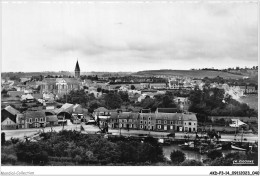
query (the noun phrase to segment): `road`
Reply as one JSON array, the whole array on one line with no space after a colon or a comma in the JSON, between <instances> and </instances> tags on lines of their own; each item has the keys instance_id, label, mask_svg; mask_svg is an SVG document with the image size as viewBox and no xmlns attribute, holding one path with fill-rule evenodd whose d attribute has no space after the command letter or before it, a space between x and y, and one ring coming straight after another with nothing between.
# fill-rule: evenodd
<instances>
[{"instance_id":1,"label":"road","mask_svg":"<svg viewBox=\"0 0 260 176\"><path fill-rule=\"evenodd\" d=\"M41 128L20 129L14 130L2 130L2 132L5 132L6 140L8 140L12 137L15 138L19 138L23 139L25 135L26 136L32 136L37 133L43 130L45 131L43 132L49 132L51 131L51 127L47 127L43 129ZM138 134L149 135L149 134L155 137L165 137L170 133L164 132L147 131L141 130L129 130L120 129L122 130L116 129L109 129L109 132L113 134L120 134L120 133L125 136L138 135ZM179 133L175 133L175 139L184 139L185 134L190 140L195 139L195 135L194 133L190 133L186 134L182 132L177 132ZM86 132L89 133L94 133L100 131L100 130L97 126L91 125L82 125ZM258 135L250 134L244 134L242 139L246 138L247 140L244 142L253 142L258 141ZM220 140L223 141L234 141L234 135L228 134L221 134L221 136ZM65 130L75 130L79 131L80 129L80 125L73 124L73 125L64 126L64 131ZM63 128L62 126L57 126L52 128L54 132L55 131L58 132L62 130ZM237 141L241 141L241 134L237 134L236 139ZM200 134L197 135L201 136Z\"/></svg>"}]
</instances>

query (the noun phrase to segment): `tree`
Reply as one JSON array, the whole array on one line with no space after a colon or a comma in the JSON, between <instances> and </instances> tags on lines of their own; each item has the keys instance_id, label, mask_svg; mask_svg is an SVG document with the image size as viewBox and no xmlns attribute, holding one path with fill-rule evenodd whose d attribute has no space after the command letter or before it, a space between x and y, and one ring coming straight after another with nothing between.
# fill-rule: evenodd
<instances>
[{"instance_id":1,"label":"tree","mask_svg":"<svg viewBox=\"0 0 260 176\"><path fill-rule=\"evenodd\" d=\"M110 93L106 94L104 98L106 107L109 109L113 109L120 108L122 104L123 101L122 100L120 96L121 95L116 94L118 93L112 94L114 93Z\"/></svg>"},{"instance_id":2,"label":"tree","mask_svg":"<svg viewBox=\"0 0 260 176\"><path fill-rule=\"evenodd\" d=\"M7 94L8 91L4 89L1 91L1 94L4 94L2 95Z\"/></svg>"},{"instance_id":3,"label":"tree","mask_svg":"<svg viewBox=\"0 0 260 176\"><path fill-rule=\"evenodd\" d=\"M231 159L229 159L222 157L218 158L217 158L213 160L213 161L209 163L209 166L232 166L233 162L233 160Z\"/></svg>"},{"instance_id":4,"label":"tree","mask_svg":"<svg viewBox=\"0 0 260 176\"><path fill-rule=\"evenodd\" d=\"M203 166L203 163L201 161L193 160L186 160L179 165L184 166Z\"/></svg>"},{"instance_id":5,"label":"tree","mask_svg":"<svg viewBox=\"0 0 260 176\"><path fill-rule=\"evenodd\" d=\"M76 155L74 159L75 160L77 164L81 162L82 160L82 158L78 155Z\"/></svg>"},{"instance_id":6,"label":"tree","mask_svg":"<svg viewBox=\"0 0 260 176\"><path fill-rule=\"evenodd\" d=\"M176 150L175 150L171 152L170 157L172 162L175 163L180 163L184 161L185 159L185 155L182 151Z\"/></svg>"},{"instance_id":7,"label":"tree","mask_svg":"<svg viewBox=\"0 0 260 176\"><path fill-rule=\"evenodd\" d=\"M89 107L90 109L94 110L100 107L102 107L102 104L97 100L92 100L91 102L90 100Z\"/></svg>"},{"instance_id":8,"label":"tree","mask_svg":"<svg viewBox=\"0 0 260 176\"><path fill-rule=\"evenodd\" d=\"M164 96L162 102L163 106L166 108L172 108L177 106L174 104L172 99L168 96Z\"/></svg>"},{"instance_id":9,"label":"tree","mask_svg":"<svg viewBox=\"0 0 260 176\"><path fill-rule=\"evenodd\" d=\"M88 95L83 89L79 90L73 90L68 94L63 96L63 99L62 97L61 102L65 103L66 102L74 104L80 104L84 107L87 107L89 102L90 101L94 99L93 97Z\"/></svg>"},{"instance_id":10,"label":"tree","mask_svg":"<svg viewBox=\"0 0 260 176\"><path fill-rule=\"evenodd\" d=\"M119 93L118 93L123 101L124 102L129 102L129 96L127 92L120 91Z\"/></svg>"},{"instance_id":11,"label":"tree","mask_svg":"<svg viewBox=\"0 0 260 176\"><path fill-rule=\"evenodd\" d=\"M146 109L150 109L149 108L151 109L155 103L155 100L148 97L144 99L141 101L141 106Z\"/></svg>"},{"instance_id":12,"label":"tree","mask_svg":"<svg viewBox=\"0 0 260 176\"><path fill-rule=\"evenodd\" d=\"M222 152L217 150L212 150L214 151L210 151L207 155L207 157L211 159L211 160L215 160L214 159L222 157Z\"/></svg>"},{"instance_id":13,"label":"tree","mask_svg":"<svg viewBox=\"0 0 260 176\"><path fill-rule=\"evenodd\" d=\"M135 86L133 85L131 85L131 90L134 90L135 88Z\"/></svg>"},{"instance_id":14,"label":"tree","mask_svg":"<svg viewBox=\"0 0 260 176\"><path fill-rule=\"evenodd\" d=\"M1 144L4 145L6 141L5 137L5 133L3 131L1 134Z\"/></svg>"},{"instance_id":15,"label":"tree","mask_svg":"<svg viewBox=\"0 0 260 176\"><path fill-rule=\"evenodd\" d=\"M97 90L97 92L101 92L102 88L98 87Z\"/></svg>"},{"instance_id":16,"label":"tree","mask_svg":"<svg viewBox=\"0 0 260 176\"><path fill-rule=\"evenodd\" d=\"M20 81L20 78L14 75L15 76L11 76L9 79L11 80Z\"/></svg>"}]
</instances>

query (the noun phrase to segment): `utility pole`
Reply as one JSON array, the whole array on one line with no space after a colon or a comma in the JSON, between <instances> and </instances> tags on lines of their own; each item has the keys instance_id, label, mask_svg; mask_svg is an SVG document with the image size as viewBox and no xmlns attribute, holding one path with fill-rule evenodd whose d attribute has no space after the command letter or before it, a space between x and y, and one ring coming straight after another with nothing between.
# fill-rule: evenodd
<instances>
[{"instance_id":1,"label":"utility pole","mask_svg":"<svg viewBox=\"0 0 260 176\"><path fill-rule=\"evenodd\" d=\"M242 127L242 132L241 139L241 143L242 145L243 137L243 129Z\"/></svg>"},{"instance_id":2,"label":"utility pole","mask_svg":"<svg viewBox=\"0 0 260 176\"><path fill-rule=\"evenodd\" d=\"M63 125L62 132L64 129L64 124L65 116L65 112L64 115L62 125Z\"/></svg>"},{"instance_id":3,"label":"utility pole","mask_svg":"<svg viewBox=\"0 0 260 176\"><path fill-rule=\"evenodd\" d=\"M75 119L76 119L76 132L77 130L77 124L78 120L77 122L78 118L77 115Z\"/></svg>"}]
</instances>

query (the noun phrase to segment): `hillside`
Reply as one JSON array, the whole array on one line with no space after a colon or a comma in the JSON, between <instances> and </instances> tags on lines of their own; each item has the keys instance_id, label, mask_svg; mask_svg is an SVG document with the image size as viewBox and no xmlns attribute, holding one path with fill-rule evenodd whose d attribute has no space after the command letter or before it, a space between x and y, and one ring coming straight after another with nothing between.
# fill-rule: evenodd
<instances>
[{"instance_id":1,"label":"hillside","mask_svg":"<svg viewBox=\"0 0 260 176\"><path fill-rule=\"evenodd\" d=\"M20 78L23 77L29 77L43 75L43 76L52 75L56 76L63 75L70 76L74 76L74 72L64 71L55 72L53 71L46 71L42 72L3 72L2 71L1 76L4 80L6 77L10 77L15 76ZM133 72L81 72L81 75L96 75L101 76L99 75L114 76L126 76L131 74Z\"/></svg>"},{"instance_id":2,"label":"hillside","mask_svg":"<svg viewBox=\"0 0 260 176\"><path fill-rule=\"evenodd\" d=\"M199 70L149 70L145 71L141 71L133 74L133 75L138 76L160 76L158 75L173 76L187 77L202 78L207 77L211 78L219 76L225 78L231 78L236 79L243 78L244 75L239 75L225 72L219 71L200 70Z\"/></svg>"}]
</instances>

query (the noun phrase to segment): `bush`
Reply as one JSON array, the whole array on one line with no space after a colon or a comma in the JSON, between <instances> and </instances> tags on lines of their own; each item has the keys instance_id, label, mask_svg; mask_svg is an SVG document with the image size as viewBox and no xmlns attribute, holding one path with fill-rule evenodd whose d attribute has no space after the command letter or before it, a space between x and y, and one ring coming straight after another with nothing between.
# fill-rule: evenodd
<instances>
[{"instance_id":1,"label":"bush","mask_svg":"<svg viewBox=\"0 0 260 176\"><path fill-rule=\"evenodd\" d=\"M3 97L8 98L6 97L11 97L7 94L3 94Z\"/></svg>"},{"instance_id":2,"label":"bush","mask_svg":"<svg viewBox=\"0 0 260 176\"><path fill-rule=\"evenodd\" d=\"M217 158L213 160L213 161L209 163L209 166L232 166L233 162L233 160L231 159L227 159L223 157L219 157L221 158Z\"/></svg>"},{"instance_id":3,"label":"bush","mask_svg":"<svg viewBox=\"0 0 260 176\"><path fill-rule=\"evenodd\" d=\"M9 163L13 165L15 165L15 164L17 161L17 157L15 155L11 154L8 155L3 153L1 155L1 163L5 164Z\"/></svg>"},{"instance_id":4,"label":"bush","mask_svg":"<svg viewBox=\"0 0 260 176\"><path fill-rule=\"evenodd\" d=\"M41 152L35 155L34 159L35 163L47 163L49 159L48 158L48 153L45 151L41 151Z\"/></svg>"},{"instance_id":5,"label":"bush","mask_svg":"<svg viewBox=\"0 0 260 176\"><path fill-rule=\"evenodd\" d=\"M179 165L184 166L203 166L203 163L199 161L193 160L186 160Z\"/></svg>"},{"instance_id":6,"label":"bush","mask_svg":"<svg viewBox=\"0 0 260 176\"><path fill-rule=\"evenodd\" d=\"M74 160L77 164L81 162L82 160L82 158L78 155L76 155L74 159Z\"/></svg>"},{"instance_id":7,"label":"bush","mask_svg":"<svg viewBox=\"0 0 260 176\"><path fill-rule=\"evenodd\" d=\"M170 157L172 162L175 163L180 163L184 161L185 159L185 155L182 151L176 150L175 150L171 152Z\"/></svg>"},{"instance_id":8,"label":"bush","mask_svg":"<svg viewBox=\"0 0 260 176\"><path fill-rule=\"evenodd\" d=\"M207 155L207 157L213 160L217 158L223 157L222 156L222 152L217 150L212 150L214 151L210 151Z\"/></svg>"},{"instance_id":9,"label":"bush","mask_svg":"<svg viewBox=\"0 0 260 176\"><path fill-rule=\"evenodd\" d=\"M3 131L1 134L1 144L4 145L6 141L5 137L5 133Z\"/></svg>"}]
</instances>

